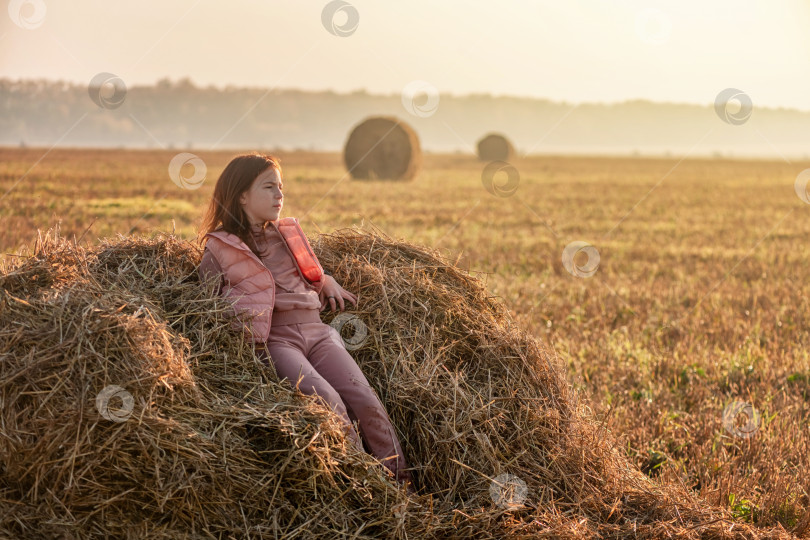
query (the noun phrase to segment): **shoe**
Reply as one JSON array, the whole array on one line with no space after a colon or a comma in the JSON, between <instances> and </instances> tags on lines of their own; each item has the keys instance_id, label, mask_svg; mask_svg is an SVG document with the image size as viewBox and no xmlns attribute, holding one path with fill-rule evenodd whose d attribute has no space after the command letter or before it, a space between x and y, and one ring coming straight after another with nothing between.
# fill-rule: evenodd
<instances>
[{"instance_id":1,"label":"shoe","mask_svg":"<svg viewBox=\"0 0 810 540\"><path fill-rule=\"evenodd\" d=\"M398 481L401 486L405 487L408 495L411 496L418 494L415 488L411 479L405 479L407 480L402 480Z\"/></svg>"}]
</instances>

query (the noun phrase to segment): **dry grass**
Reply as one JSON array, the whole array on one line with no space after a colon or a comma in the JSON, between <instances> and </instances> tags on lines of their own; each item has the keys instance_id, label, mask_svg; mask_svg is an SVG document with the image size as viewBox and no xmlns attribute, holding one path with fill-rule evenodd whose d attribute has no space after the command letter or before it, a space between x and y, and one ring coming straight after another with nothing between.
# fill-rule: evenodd
<instances>
[{"instance_id":1,"label":"dry grass","mask_svg":"<svg viewBox=\"0 0 810 540\"><path fill-rule=\"evenodd\" d=\"M756 538L762 534L692 497L678 484L655 485L616 451L613 436L595 423L569 387L555 357L513 324L503 306L489 296L481 283L429 251L371 233L345 230L319 238L317 255L337 277L367 299L355 313L370 330L370 339L353 354L380 396L401 435L423 494L410 500L371 457L351 449L336 418L310 398L288 390L248 352L240 333L228 333L226 301L211 295L213 282L202 287L195 279L199 250L170 236L151 240L124 238L89 252L66 241L46 235L30 258L6 271L0 280L0 354L2 358L2 531L16 537L36 537L62 530L80 537L97 534L172 537L187 534L303 537L521 538L534 533L559 536ZM133 409L118 422L106 418L96 400L108 385L118 385L133 396ZM526 483L527 498L506 509L492 491L496 478L506 472Z\"/></svg>"}]
</instances>

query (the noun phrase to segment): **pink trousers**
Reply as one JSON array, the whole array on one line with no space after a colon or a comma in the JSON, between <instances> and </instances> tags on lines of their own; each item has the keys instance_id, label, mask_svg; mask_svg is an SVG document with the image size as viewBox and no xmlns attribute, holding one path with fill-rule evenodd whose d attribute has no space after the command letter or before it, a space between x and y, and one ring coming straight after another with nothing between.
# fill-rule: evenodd
<instances>
[{"instance_id":1,"label":"pink trousers","mask_svg":"<svg viewBox=\"0 0 810 540\"><path fill-rule=\"evenodd\" d=\"M268 341L256 345L258 357L268 365L268 353L280 379L287 379L292 386L309 395L317 395L320 400L337 412L344 422L347 434L359 450L368 452L379 460L392 472L399 483L411 482L408 491L414 493L411 475L394 428L380 400L355 361L343 345L341 336L334 328L320 321L316 310L311 310L318 319L315 323L311 313L306 317L278 317L279 325L274 313ZM289 324L288 320L300 320L307 317L314 322L295 323ZM358 422L363 442L358 435L353 424L354 420ZM364 441L368 449L363 448Z\"/></svg>"}]
</instances>

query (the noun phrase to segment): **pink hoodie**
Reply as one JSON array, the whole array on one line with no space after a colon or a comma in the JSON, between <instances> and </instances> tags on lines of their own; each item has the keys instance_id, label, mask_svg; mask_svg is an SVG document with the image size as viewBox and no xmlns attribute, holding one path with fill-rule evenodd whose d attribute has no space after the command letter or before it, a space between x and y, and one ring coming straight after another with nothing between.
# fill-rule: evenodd
<instances>
[{"instance_id":1,"label":"pink hoodie","mask_svg":"<svg viewBox=\"0 0 810 540\"><path fill-rule=\"evenodd\" d=\"M303 276L285 240L275 222L270 222L264 229L254 226L251 231L263 258L259 259L238 236L219 230L208 233L204 254L198 271L201 279L222 273L219 292L236 299L235 311L254 317L250 327L234 321L234 328L243 328L249 339L255 342L262 342L268 339L274 313L289 312L284 314L285 325L295 322L306 322L316 320L321 304L319 295L323 286L323 280L311 283Z\"/></svg>"}]
</instances>

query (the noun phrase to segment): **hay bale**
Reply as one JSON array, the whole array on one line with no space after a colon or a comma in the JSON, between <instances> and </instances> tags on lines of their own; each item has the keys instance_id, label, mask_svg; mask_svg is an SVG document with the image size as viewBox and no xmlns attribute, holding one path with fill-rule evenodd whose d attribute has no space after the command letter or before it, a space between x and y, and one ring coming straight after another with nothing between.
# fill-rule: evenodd
<instances>
[{"instance_id":1,"label":"hay bale","mask_svg":"<svg viewBox=\"0 0 810 540\"><path fill-rule=\"evenodd\" d=\"M382 179L411 180L417 175L422 163L422 154L418 136L408 124L394 117L371 117L366 119L352 129L344 147L344 164L354 179Z\"/></svg>"},{"instance_id":2,"label":"hay bale","mask_svg":"<svg viewBox=\"0 0 810 540\"><path fill-rule=\"evenodd\" d=\"M216 282L200 285L196 271L201 251L176 237L161 235L154 239L120 238L87 251L51 234L35 246L34 255L0 272L0 536L13 538L88 537L443 538L523 538L533 535L573 538L614 537L669 537L782 538L785 531L756 529L694 499L681 486L653 483L615 449L616 440L593 420L567 383L561 364L542 344L513 325L504 306L478 280L450 264L439 253L373 232L349 229L322 236L312 244L320 260L347 289L358 292L359 306L351 310L369 328L369 339L352 353L379 395L399 433L421 495L409 497L375 458L356 449L345 437L339 418L317 400L279 382L275 372L259 363L240 333L230 330L227 300L212 295ZM130 415L111 421L97 406L97 396L112 384L132 395ZM498 503L496 479L510 473L525 483L527 498L509 509ZM325 323L336 314L323 312Z\"/></svg>"},{"instance_id":3,"label":"hay bale","mask_svg":"<svg viewBox=\"0 0 810 540\"><path fill-rule=\"evenodd\" d=\"M477 146L477 153L480 160L485 161L493 161L497 160L504 161L508 161L514 156L514 149L512 144L504 135L496 133L490 133L478 141Z\"/></svg>"}]
</instances>

